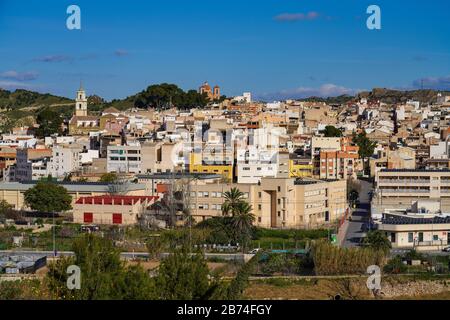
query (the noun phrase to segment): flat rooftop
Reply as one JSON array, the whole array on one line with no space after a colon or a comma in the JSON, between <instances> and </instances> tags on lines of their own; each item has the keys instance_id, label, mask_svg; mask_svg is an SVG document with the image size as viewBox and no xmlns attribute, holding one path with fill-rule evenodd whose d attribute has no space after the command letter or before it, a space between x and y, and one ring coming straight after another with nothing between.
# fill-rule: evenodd
<instances>
[{"instance_id":1,"label":"flat rooftop","mask_svg":"<svg viewBox=\"0 0 450 320\"><path fill-rule=\"evenodd\" d=\"M381 169L380 172L450 172L450 169L446 168L441 168L443 169Z\"/></svg>"},{"instance_id":2,"label":"flat rooftop","mask_svg":"<svg viewBox=\"0 0 450 320\"><path fill-rule=\"evenodd\" d=\"M103 183L101 182L51 182L66 188L70 192L108 192L110 187L114 184ZM0 182L0 190L25 191L31 188L40 181L29 181L27 182ZM143 184L127 183L127 191L133 191L145 189L145 185Z\"/></svg>"},{"instance_id":3,"label":"flat rooftop","mask_svg":"<svg viewBox=\"0 0 450 320\"><path fill-rule=\"evenodd\" d=\"M395 225L407 225L428 224L450 224L450 217L444 217L422 218L403 217L399 216L389 216L390 215L387 216L381 220L382 224Z\"/></svg>"},{"instance_id":4,"label":"flat rooftop","mask_svg":"<svg viewBox=\"0 0 450 320\"><path fill-rule=\"evenodd\" d=\"M188 178L195 179L203 180L214 179L219 179L223 178L223 175L216 174L192 173L156 173L154 174L138 174L135 176L139 179L184 179L190 179Z\"/></svg>"}]
</instances>

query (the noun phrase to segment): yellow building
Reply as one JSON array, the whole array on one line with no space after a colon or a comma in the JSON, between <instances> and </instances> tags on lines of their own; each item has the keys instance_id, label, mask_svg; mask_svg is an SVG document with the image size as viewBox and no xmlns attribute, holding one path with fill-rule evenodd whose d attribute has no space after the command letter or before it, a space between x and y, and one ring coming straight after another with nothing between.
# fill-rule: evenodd
<instances>
[{"instance_id":1,"label":"yellow building","mask_svg":"<svg viewBox=\"0 0 450 320\"><path fill-rule=\"evenodd\" d=\"M220 164L216 161L210 163L206 163L202 161L202 153L190 153L189 172L192 173L201 173L218 174L224 176L230 183L233 179L233 166L231 162L224 162Z\"/></svg>"},{"instance_id":2,"label":"yellow building","mask_svg":"<svg viewBox=\"0 0 450 320\"><path fill-rule=\"evenodd\" d=\"M300 177L298 178L307 177L312 177L313 175L313 165L310 160L311 159L290 159L289 162L289 177Z\"/></svg>"}]
</instances>

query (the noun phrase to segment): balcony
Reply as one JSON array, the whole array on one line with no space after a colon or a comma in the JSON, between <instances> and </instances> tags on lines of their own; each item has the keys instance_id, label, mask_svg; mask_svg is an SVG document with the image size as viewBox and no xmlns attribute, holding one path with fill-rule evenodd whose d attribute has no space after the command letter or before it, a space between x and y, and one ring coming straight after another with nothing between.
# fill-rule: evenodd
<instances>
[{"instance_id":1,"label":"balcony","mask_svg":"<svg viewBox=\"0 0 450 320\"><path fill-rule=\"evenodd\" d=\"M380 178L379 183L397 184L416 183L430 183L430 180L428 179L399 179L401 180L395 179L381 179ZM450 184L450 181L449 182Z\"/></svg>"},{"instance_id":2,"label":"balcony","mask_svg":"<svg viewBox=\"0 0 450 320\"><path fill-rule=\"evenodd\" d=\"M428 193L431 191L429 190L409 189L381 189L381 193L383 194L394 193Z\"/></svg>"}]
</instances>

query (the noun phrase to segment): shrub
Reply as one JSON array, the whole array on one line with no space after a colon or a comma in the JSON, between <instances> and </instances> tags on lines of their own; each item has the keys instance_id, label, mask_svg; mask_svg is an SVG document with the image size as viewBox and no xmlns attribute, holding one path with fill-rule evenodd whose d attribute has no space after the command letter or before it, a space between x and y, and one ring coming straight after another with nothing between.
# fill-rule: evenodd
<instances>
[{"instance_id":1,"label":"shrub","mask_svg":"<svg viewBox=\"0 0 450 320\"><path fill-rule=\"evenodd\" d=\"M367 267L373 265L383 266L385 261L385 253L381 250L377 250L370 248L341 248L333 245L325 241L316 241L312 247L312 253L316 275L358 274L362 274L366 273Z\"/></svg>"},{"instance_id":2,"label":"shrub","mask_svg":"<svg viewBox=\"0 0 450 320\"><path fill-rule=\"evenodd\" d=\"M403 264L403 260L402 259L400 256L396 256L388 261L388 263L383 267L384 272L389 273L395 274L404 273L407 271L407 266Z\"/></svg>"}]
</instances>

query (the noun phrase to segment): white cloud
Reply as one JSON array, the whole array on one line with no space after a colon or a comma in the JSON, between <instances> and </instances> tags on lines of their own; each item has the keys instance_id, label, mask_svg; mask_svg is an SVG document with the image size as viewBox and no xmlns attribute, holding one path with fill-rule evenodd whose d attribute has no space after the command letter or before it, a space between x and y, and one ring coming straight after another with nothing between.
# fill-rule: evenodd
<instances>
[{"instance_id":1,"label":"white cloud","mask_svg":"<svg viewBox=\"0 0 450 320\"><path fill-rule=\"evenodd\" d=\"M312 11L311 12L305 13L286 13L280 14L274 17L275 21L286 22L300 21L309 20L314 20L318 18L319 18L320 14L318 12Z\"/></svg>"},{"instance_id":2,"label":"white cloud","mask_svg":"<svg viewBox=\"0 0 450 320\"><path fill-rule=\"evenodd\" d=\"M258 98L264 100L279 100L294 99L305 98L314 96L321 97L332 97L342 95L353 95L362 90L358 89L349 88L333 84L324 84L317 88L311 87L300 87L293 89L283 90L276 92L257 95Z\"/></svg>"},{"instance_id":3,"label":"white cloud","mask_svg":"<svg viewBox=\"0 0 450 320\"><path fill-rule=\"evenodd\" d=\"M16 80L17 81L24 81L33 80L37 79L38 75L38 73L33 71L31 72L19 72L12 70L8 71L7 71L0 73L0 78Z\"/></svg>"}]
</instances>

